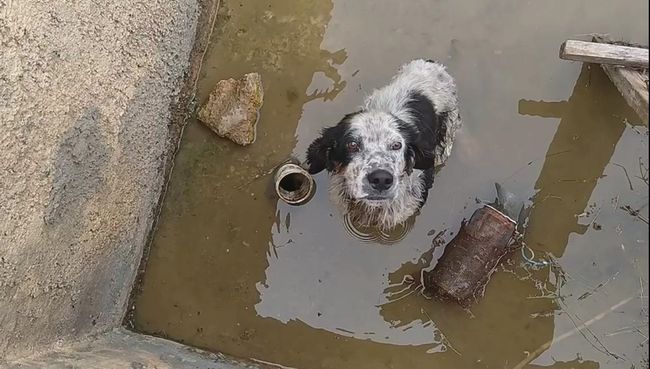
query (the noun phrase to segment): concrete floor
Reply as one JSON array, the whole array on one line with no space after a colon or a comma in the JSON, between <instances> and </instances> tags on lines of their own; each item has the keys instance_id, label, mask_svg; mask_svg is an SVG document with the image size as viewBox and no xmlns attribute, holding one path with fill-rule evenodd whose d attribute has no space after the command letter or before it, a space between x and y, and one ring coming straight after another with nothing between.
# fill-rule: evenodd
<instances>
[{"instance_id":1,"label":"concrete floor","mask_svg":"<svg viewBox=\"0 0 650 369\"><path fill-rule=\"evenodd\" d=\"M171 341L130 332L122 328L117 328L92 340L65 347L33 357L19 359L7 364L7 369L41 368L45 367L51 369L67 369L71 368L90 369L122 368L143 369L181 368L186 369L239 369L258 368L258 366L244 364L227 358L219 354L210 353L185 346Z\"/></svg>"},{"instance_id":2,"label":"concrete floor","mask_svg":"<svg viewBox=\"0 0 650 369\"><path fill-rule=\"evenodd\" d=\"M23 368L56 365L51 352L69 356L80 345L93 345L94 349L135 349L138 336L112 330L122 324L133 283L155 218L169 168L193 93L199 68L216 14L219 0L97 1L36 0L0 1L0 145L2 149L0 166L0 304L0 366L13 364ZM119 361L103 362L102 367L122 367ZM78 364L69 360L65 365L88 367L81 358ZM136 368L149 366L146 356ZM138 354L134 351L123 356L137 358ZM177 345L166 350L180 350ZM49 356L38 359L46 351Z\"/></svg>"}]
</instances>

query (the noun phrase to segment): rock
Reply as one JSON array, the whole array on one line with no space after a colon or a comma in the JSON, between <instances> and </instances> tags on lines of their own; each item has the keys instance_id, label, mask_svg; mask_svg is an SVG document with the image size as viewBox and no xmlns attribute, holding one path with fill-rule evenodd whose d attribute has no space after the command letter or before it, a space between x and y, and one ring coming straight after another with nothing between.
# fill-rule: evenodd
<instances>
[{"instance_id":1,"label":"rock","mask_svg":"<svg viewBox=\"0 0 650 369\"><path fill-rule=\"evenodd\" d=\"M260 75L256 73L250 73L237 80L233 79L222 80L217 83L207 102L198 112L198 119L218 135L227 138L240 145L245 146L254 142L256 137L256 127L261 106L263 102L263 89Z\"/></svg>"}]
</instances>

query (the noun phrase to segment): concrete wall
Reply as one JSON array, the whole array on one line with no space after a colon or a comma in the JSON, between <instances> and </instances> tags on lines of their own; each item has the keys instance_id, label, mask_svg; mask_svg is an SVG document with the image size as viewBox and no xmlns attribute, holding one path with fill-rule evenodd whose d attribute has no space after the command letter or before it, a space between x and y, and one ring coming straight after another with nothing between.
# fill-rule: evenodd
<instances>
[{"instance_id":1,"label":"concrete wall","mask_svg":"<svg viewBox=\"0 0 650 369\"><path fill-rule=\"evenodd\" d=\"M64 368L97 369L128 368L135 369L175 369L179 368L190 369L236 369L257 368L257 366L252 366L239 363L217 354L208 353L166 340L132 333L122 329L116 329L90 341L79 343L70 347L63 347L51 352L45 353L36 357L21 359L5 366L9 369L18 369L46 367L52 369Z\"/></svg>"},{"instance_id":2,"label":"concrete wall","mask_svg":"<svg viewBox=\"0 0 650 369\"><path fill-rule=\"evenodd\" d=\"M104 1L82 0L0 0L0 265L0 363L65 347L120 325L126 309L130 292L157 210L170 164L215 15L218 0L122 0Z\"/></svg>"}]
</instances>

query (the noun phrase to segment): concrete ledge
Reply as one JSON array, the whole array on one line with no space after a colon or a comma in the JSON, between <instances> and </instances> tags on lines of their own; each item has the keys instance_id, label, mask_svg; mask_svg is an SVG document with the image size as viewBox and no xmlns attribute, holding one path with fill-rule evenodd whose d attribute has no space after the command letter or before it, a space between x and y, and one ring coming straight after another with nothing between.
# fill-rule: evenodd
<instances>
[{"instance_id":1,"label":"concrete ledge","mask_svg":"<svg viewBox=\"0 0 650 369\"><path fill-rule=\"evenodd\" d=\"M119 328L100 336L97 339L52 351L44 354L7 363L3 367L10 369L40 368L65 369L75 368L86 369L120 369L124 368L141 369L155 368L160 369L170 368L205 369L234 369L259 368L256 366L240 363L226 358L221 355L206 352L166 340L134 333L123 328Z\"/></svg>"}]
</instances>

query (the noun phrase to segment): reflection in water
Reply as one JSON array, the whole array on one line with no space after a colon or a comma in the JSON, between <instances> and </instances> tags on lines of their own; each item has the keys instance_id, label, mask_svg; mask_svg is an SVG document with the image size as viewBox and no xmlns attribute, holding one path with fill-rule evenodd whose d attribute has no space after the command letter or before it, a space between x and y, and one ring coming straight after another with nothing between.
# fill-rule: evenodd
<instances>
[{"instance_id":1,"label":"reflection in water","mask_svg":"<svg viewBox=\"0 0 650 369\"><path fill-rule=\"evenodd\" d=\"M535 186L538 191L530 217L526 240L530 247L551 253L554 257L562 257L571 233L584 234L587 226L579 224L577 215L585 211L592 193L611 158L617 143L625 128L624 117L631 121L638 119L611 84L608 78L600 68L584 64L570 99L564 103L536 103L520 101L520 114L561 118L560 123L547 152L546 158Z\"/></svg>"},{"instance_id":2,"label":"reflection in water","mask_svg":"<svg viewBox=\"0 0 650 369\"><path fill-rule=\"evenodd\" d=\"M384 245L390 245L399 242L405 238L408 233L413 227L415 221L414 217L409 218L406 222L395 227L389 230L384 230L373 227L365 226L356 222L348 214L344 214L344 222L346 231L352 236L362 241Z\"/></svg>"},{"instance_id":3,"label":"reflection in water","mask_svg":"<svg viewBox=\"0 0 650 369\"><path fill-rule=\"evenodd\" d=\"M597 180L602 174L611 157L624 128L621 117L634 117L632 112L611 87L609 80L599 68L593 70L586 64L582 70L570 99L564 103L520 103L520 113L534 112L538 115L549 116L560 113L562 118L554 138L549 147L543 167L535 186L539 190L528 224L526 243L537 246L552 245L551 249L543 248L561 257L568 242L569 232L584 233L584 227L578 224L576 215L584 212ZM534 271L521 266L518 255L512 255L516 263L504 266L511 274L499 273L494 276L484 300L473 306L466 319L454 320L453 326L449 326L445 314L425 313L427 309L416 295L420 294L418 275L424 263L427 267L435 266L427 264L438 245L434 245L432 249L422 255L418 263L406 263L388 276L392 285L385 292L408 300L382 306L381 315L388 321L398 321L401 326L423 318L423 314L435 324L441 337L443 346L465 352L471 347L484 347L495 335L495 327L483 326L487 322L497 321L508 311L508 328L513 330L506 335L516 335L518 331L516 321L521 321L521 326L531 330L531 324L536 324L536 344L531 346L531 342L515 340L500 352L499 359L511 362L522 360L521 354L552 339L554 320L553 315L542 316L538 312L550 312L559 308L549 299L543 299L537 304L531 304L526 297L559 291L561 280L556 273L549 273L548 269ZM489 290L510 290L510 302L492 298ZM441 312L449 308L435 302L427 303L432 311ZM595 362L584 362L574 367L599 367ZM455 331L474 333L455 337ZM523 358L523 364L533 361L535 357ZM571 367L577 363L566 363ZM469 319L469 314L473 315L474 319ZM537 316L533 321L532 314Z\"/></svg>"},{"instance_id":4,"label":"reflection in water","mask_svg":"<svg viewBox=\"0 0 650 369\"><path fill-rule=\"evenodd\" d=\"M254 307L260 316L273 318L285 322L298 320L312 327L327 330L341 335L383 343L402 345L420 345L432 343L430 330L424 329L417 323L404 327L385 321L377 313L380 305L389 300L381 295L384 287L382 283L387 269L399 264L404 256L412 252L398 243L379 248L377 243L350 237L344 220L333 214L338 214L326 191L318 191L308 206L297 208L278 203L278 222L273 229L273 252L269 253L266 277L258 286L261 301ZM318 175L317 181L327 181L326 175ZM290 227L285 221L290 213Z\"/></svg>"},{"instance_id":5,"label":"reflection in water","mask_svg":"<svg viewBox=\"0 0 650 369\"><path fill-rule=\"evenodd\" d=\"M590 225L579 224L579 215L588 210L588 203L599 179L603 174L612 157L617 143L621 137L625 128L625 121L639 119L614 88L602 69L588 64L584 64L571 96L567 102L541 102L519 101L520 114L560 118L560 123L547 152L541 172L535 184L537 192L526 231L525 242L533 248L545 251L557 258L564 255L571 234L583 235ZM534 360L545 351L538 350L519 364L518 368ZM562 281L561 272L555 275L558 292ZM598 367L597 363L590 362L589 367Z\"/></svg>"},{"instance_id":6,"label":"reflection in water","mask_svg":"<svg viewBox=\"0 0 650 369\"><path fill-rule=\"evenodd\" d=\"M152 247L141 293L136 302L136 328L201 347L218 350L242 357L248 357L251 350L245 343L258 347L254 356L273 361L284 361L278 346L277 333L281 329L295 332L286 336L289 344L297 353L296 359L315 367L313 348L318 346L315 340L301 337L302 325L294 323L286 325L272 319L260 321L253 307L260 298L253 281L264 281L267 261L269 231L275 222L276 200L267 181L254 179L287 158L295 144L295 131L305 103L316 98L333 99L345 86L335 67L346 59L345 51L330 52L319 47L333 6L330 1L254 1L244 2L225 0L221 4L212 46L207 56L198 89L198 101L205 101L216 81L254 71L260 72L265 88L265 99L258 125L258 138L255 144L243 149L227 141L216 138L211 132L193 121L186 128ZM331 81L329 88L315 92L305 93L317 72ZM317 342L338 342L338 337L333 334Z\"/></svg>"}]
</instances>

